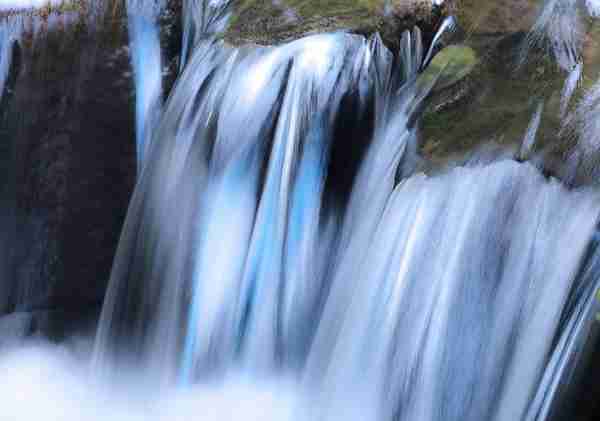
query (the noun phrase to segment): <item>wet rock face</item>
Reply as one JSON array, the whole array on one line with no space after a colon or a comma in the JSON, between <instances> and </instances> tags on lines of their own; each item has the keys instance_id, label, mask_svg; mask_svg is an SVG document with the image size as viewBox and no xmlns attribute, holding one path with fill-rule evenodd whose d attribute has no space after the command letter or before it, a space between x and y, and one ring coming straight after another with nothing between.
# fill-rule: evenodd
<instances>
[{"instance_id":1,"label":"wet rock face","mask_svg":"<svg viewBox=\"0 0 600 421\"><path fill-rule=\"evenodd\" d=\"M15 49L6 89L0 103L0 272L0 315L10 313L68 312L76 320L78 313L88 320L90 311L97 314L103 299L124 218L135 181L136 169L135 133L135 100L125 8L120 0L105 0L87 4L102 5L93 17L85 1L76 0L65 6L15 12L23 19L24 34ZM166 96L175 78L181 37L181 0L169 0L160 20Z\"/></svg>"},{"instance_id":2,"label":"wet rock face","mask_svg":"<svg viewBox=\"0 0 600 421\"><path fill-rule=\"evenodd\" d=\"M231 21L228 28L223 35L226 40L234 44L253 43L271 45L293 40L309 34L343 30L368 35L380 31L385 42L392 48L396 46L400 35L403 30L418 24L426 30L437 25L441 17L451 10L455 0L447 0L439 6L433 6L432 0L341 0L324 2L315 0L302 1L298 0L247 0L234 3Z\"/></svg>"},{"instance_id":3,"label":"wet rock face","mask_svg":"<svg viewBox=\"0 0 600 421\"><path fill-rule=\"evenodd\" d=\"M3 99L3 112L0 121L0 141L9 147L3 157L6 187L3 192L3 203L6 213L2 223L5 228L2 241L11 242L11 259L4 264L4 302L0 302L0 312L55 310L86 313L91 308L98 309L103 297L119 235L136 174L133 113L134 100L125 28L120 19L107 19L107 26L93 33L79 21L63 20L36 33L26 33L20 44L20 58L14 66L9 98Z\"/></svg>"}]
</instances>

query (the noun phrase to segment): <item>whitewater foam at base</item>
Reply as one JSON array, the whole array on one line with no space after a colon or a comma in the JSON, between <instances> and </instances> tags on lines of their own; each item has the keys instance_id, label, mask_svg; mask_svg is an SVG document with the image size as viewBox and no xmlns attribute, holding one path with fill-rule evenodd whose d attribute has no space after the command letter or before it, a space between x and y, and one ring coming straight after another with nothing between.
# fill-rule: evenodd
<instances>
[{"instance_id":1,"label":"whitewater foam at base","mask_svg":"<svg viewBox=\"0 0 600 421\"><path fill-rule=\"evenodd\" d=\"M109 388L104 385L91 381L86 370L87 366L66 348L40 343L32 343L12 352L4 353L0 357L0 393L3 405L0 419L4 421L43 419L49 421L92 421L96 420L161 421L202 419L208 421L264 420L291 421L300 405L293 383L285 379L266 379L262 381L240 377L226 379L215 384L194 386L184 390L179 389L163 390L159 396L146 384L139 382L130 372L122 372L122 383L116 388L114 384Z\"/></svg>"},{"instance_id":2,"label":"whitewater foam at base","mask_svg":"<svg viewBox=\"0 0 600 421\"><path fill-rule=\"evenodd\" d=\"M573 289L598 208L598 196L585 191L567 192L558 182L545 180L532 166L504 160L491 165L462 168L434 177L417 175L404 181L387 196L379 224L361 224L362 241L353 237L336 260L333 282L304 368L287 367L256 371L252 364L263 367L260 357L241 366L234 363L218 376L195 371L188 386L158 386L134 365L120 367L117 384L96 379L83 360L74 358L66 349L37 345L3 354L0 363L4 375L0 382L0 393L12 403L4 414L31 420L43 414L48 420L102 419L106 418L160 420L201 418L220 420L257 419L302 420L318 418L376 420L396 418L414 420L547 419L526 414L546 414L555 381L569 371L565 351L572 348L582 322L591 318L588 298L598 286L597 277L583 278L580 288ZM563 332L564 339L555 344L552 332ZM22 395L37 405L23 405ZM560 245L569 240L568 254ZM212 343L217 353L223 344ZM546 355L553 355L547 367ZM572 312L564 312L576 302Z\"/></svg>"}]
</instances>

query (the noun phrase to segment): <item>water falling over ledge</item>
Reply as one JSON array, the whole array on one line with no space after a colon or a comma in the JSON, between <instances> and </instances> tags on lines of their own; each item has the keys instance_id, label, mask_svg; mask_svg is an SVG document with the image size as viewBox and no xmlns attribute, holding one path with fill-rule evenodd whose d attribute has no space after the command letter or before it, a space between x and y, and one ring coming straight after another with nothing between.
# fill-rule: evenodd
<instances>
[{"instance_id":1,"label":"water falling over ledge","mask_svg":"<svg viewBox=\"0 0 600 421\"><path fill-rule=\"evenodd\" d=\"M18 17L10 17L0 22L0 99L1 99L4 91L4 87L10 70L14 45L18 40L21 30L21 19Z\"/></svg>"},{"instance_id":2,"label":"water falling over ledge","mask_svg":"<svg viewBox=\"0 0 600 421\"><path fill-rule=\"evenodd\" d=\"M600 199L592 190L570 191L555 180L545 178L531 165L504 159L452 169L432 176L415 173L397 181L402 167L414 168L416 134L413 115L432 87L418 76L426 54L417 31L404 33L398 65L376 36L370 40L347 34L317 35L277 48L234 48L209 40L198 43L167 104L133 198L111 279L95 347L95 370L110 378L111 367L137 366L156 384L202 384L229 377L274 378L291 376L312 407L300 417L423 420L544 419L546 401L537 399L563 370L546 371L547 364L561 348L553 342L572 296L581 281L577 275L596 228ZM354 164L349 196L340 197L335 185L340 176L332 144L345 141L364 142L364 157ZM375 115L374 125L359 137L336 126L336 121L349 112L361 121Z\"/></svg>"},{"instance_id":3,"label":"water falling over ledge","mask_svg":"<svg viewBox=\"0 0 600 421\"><path fill-rule=\"evenodd\" d=\"M421 74L435 50L423 45L419 29L404 32L396 58L376 35L370 38L344 33L315 35L276 47L233 47L215 38L213 28L227 20L227 2L186 2L186 8L203 7L200 20L188 17L179 77L167 102L161 105L160 52L156 13L144 14L132 0L128 16L136 94L139 173L93 345L76 338L68 350L36 343L0 352L0 395L14 402L4 412L15 419L197 419L339 419L429 421L448 420L549 420L556 415L592 325L598 281L596 241L600 194L596 186L570 188L556 178L544 176L535 164L540 127L551 104L537 98L520 153L450 164L434 169L419 153L420 118L424 103L437 82ZM595 102L568 113L582 70L576 63L564 85L562 110L593 144L595 127L587 117ZM36 405L29 405L19 396L29 396ZM92 366L86 364L92 346Z\"/></svg>"}]
</instances>

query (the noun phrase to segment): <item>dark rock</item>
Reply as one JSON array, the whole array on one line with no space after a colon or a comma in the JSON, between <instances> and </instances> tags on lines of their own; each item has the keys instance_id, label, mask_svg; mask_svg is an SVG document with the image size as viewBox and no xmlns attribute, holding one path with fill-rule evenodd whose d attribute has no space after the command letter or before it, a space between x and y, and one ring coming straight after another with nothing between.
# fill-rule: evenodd
<instances>
[{"instance_id":1,"label":"dark rock","mask_svg":"<svg viewBox=\"0 0 600 421\"><path fill-rule=\"evenodd\" d=\"M25 341L38 338L44 341L61 342L77 337L88 338L92 337L98 323L100 307L93 307L83 311L74 312L63 310L41 310L30 312L16 312L0 317L0 351L7 348L20 345Z\"/></svg>"},{"instance_id":2,"label":"dark rock","mask_svg":"<svg viewBox=\"0 0 600 421\"><path fill-rule=\"evenodd\" d=\"M135 179L134 99L127 45L128 39L122 15L111 15L93 32L85 20L67 19L51 26L42 22L42 30L37 33L26 33L21 42L21 60L20 69L11 87L11 97L4 102L3 117L0 121L0 139L7 147L3 200L6 216L1 223L11 230L5 230L2 241L11 243L11 259L5 263L3 284L4 302L0 301L0 312L31 311L42 309L85 313L90 308L97 308L103 298L122 224Z\"/></svg>"}]
</instances>

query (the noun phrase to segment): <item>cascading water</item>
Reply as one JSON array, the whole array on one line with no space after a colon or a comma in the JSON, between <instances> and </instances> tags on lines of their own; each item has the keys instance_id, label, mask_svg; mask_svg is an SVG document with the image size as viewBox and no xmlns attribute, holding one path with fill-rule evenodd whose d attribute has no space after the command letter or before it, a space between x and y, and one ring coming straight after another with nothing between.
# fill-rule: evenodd
<instances>
[{"instance_id":1,"label":"cascading water","mask_svg":"<svg viewBox=\"0 0 600 421\"><path fill-rule=\"evenodd\" d=\"M227 356L243 345L251 354L255 338L263 335L267 366L275 361L279 346L277 332L269 330L269 317L278 317L278 290L284 262L303 258L293 248L307 247L316 241L315 234L286 223L292 217L317 225L319 216L301 205L307 201L317 208L327 160L327 138L340 101L355 86L361 86L365 98L372 83L368 75L377 63L384 62L377 71L385 71L390 62L376 38L370 44L360 38L340 34L319 36L274 49L234 50L209 41L198 46L175 89L183 94L172 96L159 129L161 139L177 139L153 147L152 156L161 156L159 166L149 165L132 204L131 213L138 206L143 215L128 220L125 236L136 231L138 222L154 224L153 219L166 217L181 222L181 226L165 226L169 234L147 232L151 253L179 254L181 258L166 257L166 267L149 269L157 274L156 287L162 289L159 273L165 270L173 273L172 282L164 286L171 302L158 305L182 307L181 299L191 301L190 334L184 341L186 355L195 354L184 363L183 372L189 371L200 356L214 366L214 359L230 360ZM128 312L118 301L125 296L118 290L136 288L134 280L121 282L119 270L130 270L116 262L110 289L100 340L108 339L113 332L103 329L122 321L113 317L113 310ZM155 340L164 340L165 335L174 335L187 316L170 311L173 318L160 318L148 336L158 335ZM254 301L263 299L265 313L254 313ZM145 214L147 200L157 200L152 214ZM141 297L139 314L152 310L143 308L152 304ZM314 108L323 109L323 116L311 123ZM204 194L214 195L215 201L201 201ZM219 278L217 282L203 282L210 274ZM306 89L314 92L310 101L305 102ZM196 320L203 320L204 327L196 332ZM288 239L295 240L288 251L284 243ZM190 289L194 292L188 299L181 294ZM165 195L174 195L170 202L159 199ZM296 179L303 179L303 184L295 188ZM268 155L269 161L264 169L261 164ZM153 185L159 179L165 189ZM164 358L167 354L163 348L158 357ZM187 264L188 253L195 257ZM164 243L176 240L177 246ZM214 266L215 259L224 263Z\"/></svg>"},{"instance_id":2,"label":"cascading water","mask_svg":"<svg viewBox=\"0 0 600 421\"><path fill-rule=\"evenodd\" d=\"M595 231L600 197L592 191L569 191L557 181L545 179L532 165L506 160L457 168L427 177L405 169L417 139L414 118L434 82L419 78L420 66L431 57L422 47L420 31L404 33L397 64L376 36L369 41L350 34L317 35L275 48L250 47L232 48L210 39L198 41L166 106L131 205L104 306L96 344L96 371L107 374L112 368L139 364L163 383L187 384L240 376L256 379L293 376L301 397L300 417L422 420L547 419L564 354L583 319L568 312L572 300L585 307L596 282L576 276ZM349 196L335 189L340 178L335 142L362 142L366 153L349 182L352 187ZM343 130L339 121L349 114L364 122L374 115L373 126L359 134ZM524 151L530 154L543 109L540 103L525 138ZM555 343L552 338L561 330L566 337Z\"/></svg>"},{"instance_id":3,"label":"cascading water","mask_svg":"<svg viewBox=\"0 0 600 421\"><path fill-rule=\"evenodd\" d=\"M136 97L138 179L116 256L95 339L91 377L104 387L89 386L60 354L48 356L29 349L23 356L0 359L0 371L20 380L22 372L46 385L32 398L39 405L5 406L9 417L64 419L122 417L129 419L231 419L419 421L543 421L560 414L560 397L567 393L592 325L596 306L593 296L600 286L597 224L600 208L600 193L596 186L572 188L536 169L537 146L544 117L552 108L552 100L533 98L533 113L516 157L474 158L463 163L434 166L419 155L421 112L438 79L423 74L443 37L457 22L447 18L426 48L419 28L403 32L396 56L385 47L379 35L366 37L342 32L314 35L278 46L231 46L216 37L226 23L233 3L226 0L185 0L179 76L166 104L162 105L162 63L157 19L164 1L129 0L127 14ZM576 166L596 150L598 86L579 97L575 94L582 77L580 16L574 0L547 0L519 58L523 65L531 49L543 47L566 75L557 99L563 130L577 142L577 151L566 164ZM29 394L29 383L0 381L0 397ZM0 25L0 83L4 58L16 33ZM77 408L66 415L54 409L58 407ZM594 2L587 1L590 16L596 14ZM26 370L41 359L42 370ZM61 374L58 388L50 381Z\"/></svg>"},{"instance_id":4,"label":"cascading water","mask_svg":"<svg viewBox=\"0 0 600 421\"><path fill-rule=\"evenodd\" d=\"M568 107L571 100L579 82L582 76L583 68L583 63L577 63L570 73L565 81L563 89L561 96L560 113L562 119L566 116Z\"/></svg>"},{"instance_id":5,"label":"cascading water","mask_svg":"<svg viewBox=\"0 0 600 421\"><path fill-rule=\"evenodd\" d=\"M579 0L546 0L541 7L541 11L538 18L527 39L527 44L523 54L523 58L527 57L527 52L529 48L537 46L543 46L547 50L549 54L553 55L558 65L567 71L570 71L576 68L580 56L580 52L583 42L583 26L582 17L578 6Z\"/></svg>"},{"instance_id":6,"label":"cascading water","mask_svg":"<svg viewBox=\"0 0 600 421\"><path fill-rule=\"evenodd\" d=\"M183 30L182 49L180 61L180 68L183 69L197 43L203 38L212 36L224 30L230 15L230 8L232 4L232 0L183 0Z\"/></svg>"},{"instance_id":7,"label":"cascading water","mask_svg":"<svg viewBox=\"0 0 600 421\"><path fill-rule=\"evenodd\" d=\"M141 170L151 133L160 115L160 109L162 101L162 65L158 23L157 19L164 6L164 0L158 0L150 2L139 0L128 0L127 5L130 36L130 46L132 65L135 76L136 92L136 139L138 172Z\"/></svg>"},{"instance_id":8,"label":"cascading water","mask_svg":"<svg viewBox=\"0 0 600 421\"><path fill-rule=\"evenodd\" d=\"M17 42L21 31L21 19L18 17L10 17L0 22L0 100L2 97L5 83L9 73L13 51L14 43Z\"/></svg>"}]
</instances>

